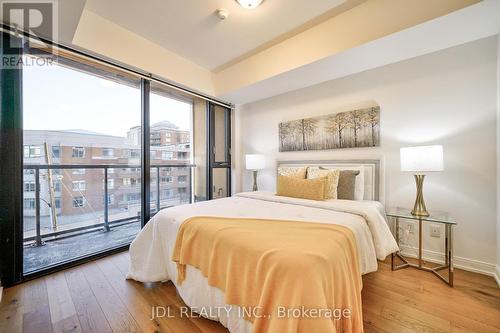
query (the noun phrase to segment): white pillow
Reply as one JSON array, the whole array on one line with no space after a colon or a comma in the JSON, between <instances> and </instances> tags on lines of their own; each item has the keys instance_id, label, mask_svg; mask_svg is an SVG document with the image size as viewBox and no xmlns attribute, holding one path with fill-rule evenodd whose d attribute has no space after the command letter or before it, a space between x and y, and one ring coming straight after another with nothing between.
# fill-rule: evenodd
<instances>
[{"instance_id":1,"label":"white pillow","mask_svg":"<svg viewBox=\"0 0 500 333\"><path fill-rule=\"evenodd\" d=\"M360 166L355 169L360 171L359 175L356 176L355 181L355 187L354 200L363 200L364 198L365 177L364 167Z\"/></svg>"}]
</instances>

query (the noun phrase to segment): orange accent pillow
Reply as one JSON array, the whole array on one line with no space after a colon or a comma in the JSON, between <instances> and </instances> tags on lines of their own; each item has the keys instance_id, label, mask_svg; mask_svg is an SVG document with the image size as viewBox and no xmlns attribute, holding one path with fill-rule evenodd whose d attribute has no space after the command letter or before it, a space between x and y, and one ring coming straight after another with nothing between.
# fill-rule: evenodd
<instances>
[{"instance_id":1,"label":"orange accent pillow","mask_svg":"<svg viewBox=\"0 0 500 333\"><path fill-rule=\"evenodd\" d=\"M290 197L307 199L314 200L325 200L325 188L327 185L327 177L324 177L312 179L300 179L293 177L278 175L277 190L277 195Z\"/></svg>"}]
</instances>

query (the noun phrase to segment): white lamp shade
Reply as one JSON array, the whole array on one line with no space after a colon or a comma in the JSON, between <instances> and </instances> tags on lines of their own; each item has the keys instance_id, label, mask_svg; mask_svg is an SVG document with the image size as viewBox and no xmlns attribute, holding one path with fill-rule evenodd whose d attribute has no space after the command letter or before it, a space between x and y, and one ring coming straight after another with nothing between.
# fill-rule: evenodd
<instances>
[{"instance_id":1,"label":"white lamp shade","mask_svg":"<svg viewBox=\"0 0 500 333\"><path fill-rule=\"evenodd\" d=\"M246 154L246 169L249 170L260 170L265 168L265 156L261 154Z\"/></svg>"},{"instance_id":2,"label":"white lamp shade","mask_svg":"<svg viewBox=\"0 0 500 333\"><path fill-rule=\"evenodd\" d=\"M401 171L422 172L440 171L444 170L443 153L443 149L442 145L434 145L432 146L422 146L401 148L400 151Z\"/></svg>"}]
</instances>

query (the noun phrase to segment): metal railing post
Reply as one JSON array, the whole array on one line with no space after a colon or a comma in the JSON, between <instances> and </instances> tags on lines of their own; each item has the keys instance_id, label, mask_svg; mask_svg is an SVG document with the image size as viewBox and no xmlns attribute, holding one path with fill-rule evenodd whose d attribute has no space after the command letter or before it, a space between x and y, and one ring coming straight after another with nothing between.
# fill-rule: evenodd
<instances>
[{"instance_id":1,"label":"metal railing post","mask_svg":"<svg viewBox=\"0 0 500 333\"><path fill-rule=\"evenodd\" d=\"M156 206L156 210L157 214L159 212L161 208L160 205L161 205L160 200L160 167L156 166L157 174L156 191L157 191Z\"/></svg>"},{"instance_id":2,"label":"metal railing post","mask_svg":"<svg viewBox=\"0 0 500 333\"><path fill-rule=\"evenodd\" d=\"M106 232L110 231L109 222L109 208L108 181L108 168L104 166L104 231Z\"/></svg>"},{"instance_id":3,"label":"metal railing post","mask_svg":"<svg viewBox=\"0 0 500 333\"><path fill-rule=\"evenodd\" d=\"M41 228L40 221L41 223L40 210L40 172L39 168L35 168L35 213L36 229L35 246L39 246L43 245L42 239L41 236Z\"/></svg>"},{"instance_id":4,"label":"metal railing post","mask_svg":"<svg viewBox=\"0 0 500 333\"><path fill-rule=\"evenodd\" d=\"M189 187L188 185L189 191L189 203L193 203L193 194L192 192L194 183L192 177L192 167L188 167L189 173Z\"/></svg>"}]
</instances>

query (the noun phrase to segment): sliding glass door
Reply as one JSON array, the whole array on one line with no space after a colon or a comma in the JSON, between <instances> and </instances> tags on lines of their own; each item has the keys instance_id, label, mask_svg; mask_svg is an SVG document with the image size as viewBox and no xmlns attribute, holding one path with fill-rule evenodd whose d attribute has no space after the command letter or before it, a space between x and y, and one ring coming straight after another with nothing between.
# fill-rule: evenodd
<instances>
[{"instance_id":1,"label":"sliding glass door","mask_svg":"<svg viewBox=\"0 0 500 333\"><path fill-rule=\"evenodd\" d=\"M153 83L151 86L150 99L149 133L150 137L150 176L151 180L150 193L150 207L152 215L164 208L193 202L192 179L195 165L193 163L193 112L194 104L197 99L188 95L180 93L162 85Z\"/></svg>"},{"instance_id":2,"label":"sliding glass door","mask_svg":"<svg viewBox=\"0 0 500 333\"><path fill-rule=\"evenodd\" d=\"M23 66L23 190L24 258L23 273L27 274L100 252L128 244L140 230L141 202L141 141L137 139L141 134L141 105L139 79L122 75L84 64L60 56L57 62L42 66Z\"/></svg>"}]
</instances>

